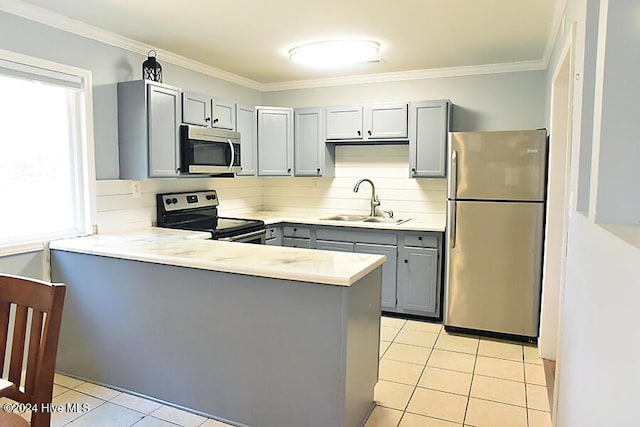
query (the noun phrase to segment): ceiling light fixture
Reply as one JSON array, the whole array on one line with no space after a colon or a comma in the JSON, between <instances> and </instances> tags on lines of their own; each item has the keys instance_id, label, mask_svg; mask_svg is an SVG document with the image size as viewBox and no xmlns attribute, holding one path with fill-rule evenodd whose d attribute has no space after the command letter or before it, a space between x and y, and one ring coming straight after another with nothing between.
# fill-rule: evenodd
<instances>
[{"instance_id":1,"label":"ceiling light fixture","mask_svg":"<svg viewBox=\"0 0 640 427\"><path fill-rule=\"evenodd\" d=\"M331 68L343 66L377 60L376 56L379 53L380 47L379 43L369 40L335 40L331 41L325 41L308 44L296 47L289 51L289 59L293 62L323 68Z\"/></svg>"}]
</instances>

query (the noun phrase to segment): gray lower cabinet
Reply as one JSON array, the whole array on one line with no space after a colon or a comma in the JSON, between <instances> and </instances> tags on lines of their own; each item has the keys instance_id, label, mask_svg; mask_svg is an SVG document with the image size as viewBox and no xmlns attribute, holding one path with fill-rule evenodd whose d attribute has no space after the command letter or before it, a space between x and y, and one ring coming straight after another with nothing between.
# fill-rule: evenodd
<instances>
[{"instance_id":1,"label":"gray lower cabinet","mask_svg":"<svg viewBox=\"0 0 640 427\"><path fill-rule=\"evenodd\" d=\"M283 246L283 234L282 227L278 226L266 226L265 244L268 245L279 246Z\"/></svg>"},{"instance_id":2,"label":"gray lower cabinet","mask_svg":"<svg viewBox=\"0 0 640 427\"><path fill-rule=\"evenodd\" d=\"M410 177L414 178L423 177L446 177L446 169L447 138L450 120L450 102L446 100L437 100L411 103L409 115L409 151Z\"/></svg>"},{"instance_id":3,"label":"gray lower cabinet","mask_svg":"<svg viewBox=\"0 0 640 427\"><path fill-rule=\"evenodd\" d=\"M292 176L293 172L294 153L293 140L293 110L289 108L263 107L257 107L258 176Z\"/></svg>"},{"instance_id":4,"label":"gray lower cabinet","mask_svg":"<svg viewBox=\"0 0 640 427\"><path fill-rule=\"evenodd\" d=\"M120 179L141 179L163 177L176 177L180 174L179 167L179 132L181 104L180 90L174 87L144 80L139 80L118 83L117 89L118 97L118 132Z\"/></svg>"},{"instance_id":5,"label":"gray lower cabinet","mask_svg":"<svg viewBox=\"0 0 640 427\"><path fill-rule=\"evenodd\" d=\"M402 236L399 240L397 272L398 290L398 311L411 314L415 314L432 317L439 317L441 313L440 301L441 287L441 268L440 263L441 239L436 233L422 233Z\"/></svg>"},{"instance_id":6,"label":"gray lower cabinet","mask_svg":"<svg viewBox=\"0 0 640 427\"><path fill-rule=\"evenodd\" d=\"M316 250L325 250L343 252L354 252L354 243L350 242L339 242L320 240L316 240Z\"/></svg>"},{"instance_id":7,"label":"gray lower cabinet","mask_svg":"<svg viewBox=\"0 0 640 427\"><path fill-rule=\"evenodd\" d=\"M308 249L313 247L311 237L311 229L308 227L303 227L296 225L283 225L283 246L287 247L304 248Z\"/></svg>"},{"instance_id":8,"label":"gray lower cabinet","mask_svg":"<svg viewBox=\"0 0 640 427\"><path fill-rule=\"evenodd\" d=\"M393 246L359 243L355 243L354 252L372 254L384 255L388 258L382 268L382 279L381 302L381 306L383 310L394 311L397 305L397 281L396 277L397 255L397 247Z\"/></svg>"}]
</instances>

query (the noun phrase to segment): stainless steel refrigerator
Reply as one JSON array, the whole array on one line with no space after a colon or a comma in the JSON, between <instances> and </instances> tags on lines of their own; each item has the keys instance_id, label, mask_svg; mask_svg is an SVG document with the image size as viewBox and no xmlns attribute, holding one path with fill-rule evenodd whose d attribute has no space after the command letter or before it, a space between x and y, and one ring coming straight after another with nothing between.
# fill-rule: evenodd
<instances>
[{"instance_id":1,"label":"stainless steel refrigerator","mask_svg":"<svg viewBox=\"0 0 640 427\"><path fill-rule=\"evenodd\" d=\"M444 326L529 337L538 337L544 226L547 150L546 130L529 130L523 131L473 132L450 132L446 247L445 300Z\"/></svg>"}]
</instances>

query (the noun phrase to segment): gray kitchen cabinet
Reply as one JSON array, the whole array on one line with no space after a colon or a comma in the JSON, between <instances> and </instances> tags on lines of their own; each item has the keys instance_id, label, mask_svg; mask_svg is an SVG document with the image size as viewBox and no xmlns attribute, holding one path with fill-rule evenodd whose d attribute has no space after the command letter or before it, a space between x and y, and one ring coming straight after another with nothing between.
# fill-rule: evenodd
<instances>
[{"instance_id":1,"label":"gray kitchen cabinet","mask_svg":"<svg viewBox=\"0 0 640 427\"><path fill-rule=\"evenodd\" d=\"M399 312L434 317L440 317L441 272L440 259L441 241L435 233L423 233L416 235L406 235L398 249L398 264L397 271Z\"/></svg>"},{"instance_id":2,"label":"gray kitchen cabinet","mask_svg":"<svg viewBox=\"0 0 640 427\"><path fill-rule=\"evenodd\" d=\"M303 108L294 110L294 176L334 176L335 150L335 145L326 144L324 134L325 130L324 109L320 108Z\"/></svg>"},{"instance_id":3,"label":"gray kitchen cabinet","mask_svg":"<svg viewBox=\"0 0 640 427\"><path fill-rule=\"evenodd\" d=\"M363 115L363 110L361 105L349 106L326 107L326 140L345 140L362 139Z\"/></svg>"},{"instance_id":4,"label":"gray kitchen cabinet","mask_svg":"<svg viewBox=\"0 0 640 427\"><path fill-rule=\"evenodd\" d=\"M293 171L293 165L294 159L293 150L293 109L289 108L267 107L257 107L257 116L258 176L291 176Z\"/></svg>"},{"instance_id":5,"label":"gray kitchen cabinet","mask_svg":"<svg viewBox=\"0 0 640 427\"><path fill-rule=\"evenodd\" d=\"M211 99L209 96L188 91L184 91L182 94L182 123L210 127L212 118L211 109Z\"/></svg>"},{"instance_id":6,"label":"gray kitchen cabinet","mask_svg":"<svg viewBox=\"0 0 640 427\"><path fill-rule=\"evenodd\" d=\"M283 245L283 232L282 227L278 226L266 226L265 243L266 245L281 246Z\"/></svg>"},{"instance_id":7,"label":"gray kitchen cabinet","mask_svg":"<svg viewBox=\"0 0 640 427\"><path fill-rule=\"evenodd\" d=\"M407 103L388 103L384 104L375 104L334 107L326 107L327 116L326 137L327 141L356 141L372 143L383 141L406 141L408 133Z\"/></svg>"},{"instance_id":8,"label":"gray kitchen cabinet","mask_svg":"<svg viewBox=\"0 0 640 427\"><path fill-rule=\"evenodd\" d=\"M180 90L174 87L144 80L117 83L118 107L118 134L120 175L120 179L140 179L164 177L175 177L179 175L179 158Z\"/></svg>"},{"instance_id":9,"label":"gray kitchen cabinet","mask_svg":"<svg viewBox=\"0 0 640 427\"><path fill-rule=\"evenodd\" d=\"M350 242L324 241L326 240L316 240L316 250L325 250L343 252L354 252L354 243Z\"/></svg>"},{"instance_id":10,"label":"gray kitchen cabinet","mask_svg":"<svg viewBox=\"0 0 640 427\"><path fill-rule=\"evenodd\" d=\"M364 110L364 137L367 139L406 139L408 129L407 102L403 103L365 105Z\"/></svg>"},{"instance_id":11,"label":"gray kitchen cabinet","mask_svg":"<svg viewBox=\"0 0 640 427\"><path fill-rule=\"evenodd\" d=\"M446 170L447 137L449 128L450 110L450 102L446 100L437 100L411 103L409 118L409 149L410 177L446 177Z\"/></svg>"},{"instance_id":12,"label":"gray kitchen cabinet","mask_svg":"<svg viewBox=\"0 0 640 427\"><path fill-rule=\"evenodd\" d=\"M311 237L311 228L297 225L283 225L283 246L287 247L304 248L314 248Z\"/></svg>"},{"instance_id":13,"label":"gray kitchen cabinet","mask_svg":"<svg viewBox=\"0 0 640 427\"><path fill-rule=\"evenodd\" d=\"M211 123L211 127L232 130L236 130L236 104L231 102L220 100L212 99L213 111L213 118Z\"/></svg>"},{"instance_id":14,"label":"gray kitchen cabinet","mask_svg":"<svg viewBox=\"0 0 640 427\"><path fill-rule=\"evenodd\" d=\"M354 252L372 254L384 255L388 258L383 265L382 271L381 305L383 310L389 310L393 311L397 305L397 276L396 272L397 264L397 247L393 246L359 243L355 243Z\"/></svg>"},{"instance_id":15,"label":"gray kitchen cabinet","mask_svg":"<svg viewBox=\"0 0 640 427\"><path fill-rule=\"evenodd\" d=\"M236 175L243 176L255 176L257 173L257 146L256 123L256 114L255 107L251 106L236 105L236 124L237 130L240 134L241 146L241 171Z\"/></svg>"}]
</instances>

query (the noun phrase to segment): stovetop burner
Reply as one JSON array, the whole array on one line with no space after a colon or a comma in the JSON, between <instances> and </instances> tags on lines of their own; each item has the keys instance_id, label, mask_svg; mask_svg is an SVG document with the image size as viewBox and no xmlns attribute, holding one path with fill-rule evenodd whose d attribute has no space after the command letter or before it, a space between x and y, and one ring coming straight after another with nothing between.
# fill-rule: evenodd
<instances>
[{"instance_id":1,"label":"stovetop burner","mask_svg":"<svg viewBox=\"0 0 640 427\"><path fill-rule=\"evenodd\" d=\"M259 238L260 233L264 236L265 226L264 222L260 220L220 217L217 212L219 201L215 190L202 191L186 193L169 193L157 195L157 218L159 227L163 227L199 231L206 231L211 233L212 239L238 241L244 236Z\"/></svg>"}]
</instances>

